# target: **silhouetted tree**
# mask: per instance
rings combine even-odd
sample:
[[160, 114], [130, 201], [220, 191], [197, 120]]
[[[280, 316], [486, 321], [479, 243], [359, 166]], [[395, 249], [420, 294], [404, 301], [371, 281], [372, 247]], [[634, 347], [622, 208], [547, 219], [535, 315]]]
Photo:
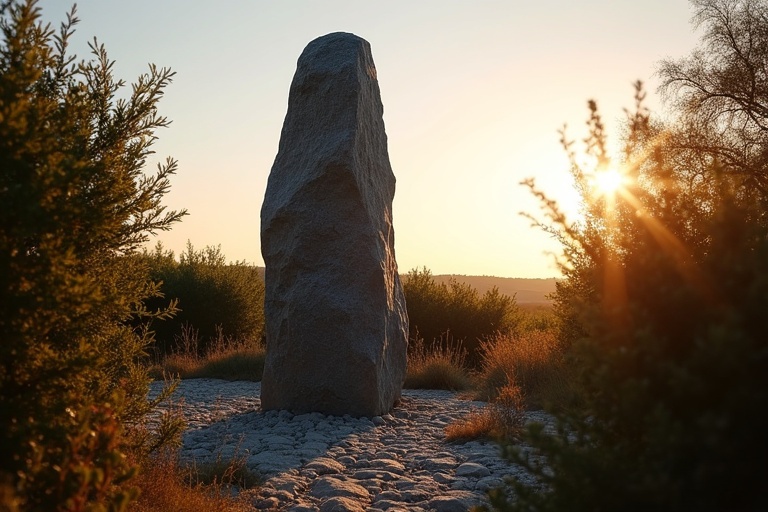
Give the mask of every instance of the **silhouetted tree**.
[[755, 189], [764, 196], [768, 195], [768, 91], [768, 4], [763, 0], [696, 0], [691, 2], [696, 8], [695, 25], [704, 29], [701, 46], [685, 58], [662, 61], [660, 69], [664, 93], [681, 114], [686, 129], [676, 134], [679, 147], [692, 149], [696, 156], [709, 155], [717, 158], [724, 171], [740, 177], [746, 187]]

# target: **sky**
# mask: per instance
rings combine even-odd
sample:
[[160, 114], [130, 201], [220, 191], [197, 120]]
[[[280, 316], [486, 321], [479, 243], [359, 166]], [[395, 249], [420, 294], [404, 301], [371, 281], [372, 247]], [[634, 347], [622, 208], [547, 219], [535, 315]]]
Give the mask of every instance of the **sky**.
[[[690, 22], [692, 10], [687, 0], [391, 0], [387, 1], [299, 0], [132, 0], [82, 0], [77, 3], [78, 26], [70, 50], [80, 58], [88, 57], [88, 44], [95, 36], [115, 62], [114, 75], [131, 83], [153, 63], [177, 72], [158, 107], [173, 123], [159, 132], [150, 172], [169, 155], [180, 163], [164, 203], [171, 209], [188, 208], [190, 215], [158, 239], [178, 254], [190, 240], [196, 248], [219, 245], [228, 259], [263, 265], [259, 246], [260, 210], [287, 106], [288, 92], [300, 53], [311, 40], [330, 32], [351, 32], [370, 41], [381, 91], [390, 159], [397, 181], [393, 210], [396, 258], [401, 272], [426, 266], [432, 273], [540, 278], [559, 276], [553, 255], [559, 252], [558, 244], [519, 213], [539, 214], [539, 204], [519, 182], [529, 176], [568, 212], [575, 212], [576, 200], [558, 132], [565, 124], [570, 138], [579, 141], [586, 135], [587, 100], [596, 99], [614, 141], [624, 109], [633, 106], [633, 81], [646, 82], [650, 108], [662, 116], [665, 108], [657, 93], [659, 60], [686, 56], [700, 39]], [[60, 0], [41, 0], [43, 18], [58, 27], [72, 4]]]

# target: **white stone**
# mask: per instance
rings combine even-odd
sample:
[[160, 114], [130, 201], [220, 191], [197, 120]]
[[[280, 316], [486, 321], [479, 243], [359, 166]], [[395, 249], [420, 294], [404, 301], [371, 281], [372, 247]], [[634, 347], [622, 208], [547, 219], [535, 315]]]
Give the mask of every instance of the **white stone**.
[[344, 470], [344, 466], [340, 463], [332, 459], [325, 457], [321, 457], [313, 460], [306, 465], [305, 468], [314, 470], [319, 475], [338, 473], [340, 473]]
[[490, 470], [486, 467], [480, 464], [469, 462], [460, 465], [456, 470], [456, 475], [462, 477], [481, 478], [490, 475]]
[[350, 481], [330, 476], [320, 476], [314, 483], [310, 491], [310, 495], [319, 498], [343, 497], [359, 499], [368, 499], [370, 495], [368, 491], [363, 487]]

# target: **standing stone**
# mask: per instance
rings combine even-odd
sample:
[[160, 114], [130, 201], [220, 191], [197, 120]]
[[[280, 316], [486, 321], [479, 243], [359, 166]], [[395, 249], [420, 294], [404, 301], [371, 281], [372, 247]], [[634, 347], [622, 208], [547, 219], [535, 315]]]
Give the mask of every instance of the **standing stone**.
[[265, 308], [267, 351], [261, 394], [262, 409], [287, 409], [298, 413], [316, 411], [334, 415], [373, 416], [387, 413], [399, 399], [405, 375], [408, 323], [405, 301], [395, 259], [392, 214], [395, 180], [389, 161], [380, 93], [369, 43], [351, 33], [332, 33], [310, 42], [300, 57], [290, 90], [288, 106], [277, 155], [270, 174], [261, 213], [261, 245], [266, 268]]

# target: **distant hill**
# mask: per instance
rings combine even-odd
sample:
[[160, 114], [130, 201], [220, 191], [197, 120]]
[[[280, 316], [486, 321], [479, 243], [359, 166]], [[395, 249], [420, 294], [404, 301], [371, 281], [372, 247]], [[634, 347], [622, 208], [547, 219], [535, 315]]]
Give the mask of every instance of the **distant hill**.
[[[503, 294], [515, 297], [518, 304], [530, 303], [549, 303], [547, 296], [555, 291], [555, 284], [557, 280], [553, 278], [541, 279], [517, 278], [508, 278], [488, 276], [442, 275], [433, 275], [434, 280], [439, 283], [447, 283], [452, 277], [461, 282], [466, 283], [478, 290], [481, 295], [495, 286]], [[259, 271], [262, 278], [264, 277], [264, 268], [259, 266]]]
[[549, 303], [547, 296], [555, 291], [555, 284], [557, 280], [553, 278], [541, 279], [517, 278], [507, 278], [488, 276], [442, 275], [434, 275], [435, 282], [446, 283], [452, 278], [469, 285], [478, 290], [481, 295], [496, 286], [500, 293], [516, 297], [517, 303]]

